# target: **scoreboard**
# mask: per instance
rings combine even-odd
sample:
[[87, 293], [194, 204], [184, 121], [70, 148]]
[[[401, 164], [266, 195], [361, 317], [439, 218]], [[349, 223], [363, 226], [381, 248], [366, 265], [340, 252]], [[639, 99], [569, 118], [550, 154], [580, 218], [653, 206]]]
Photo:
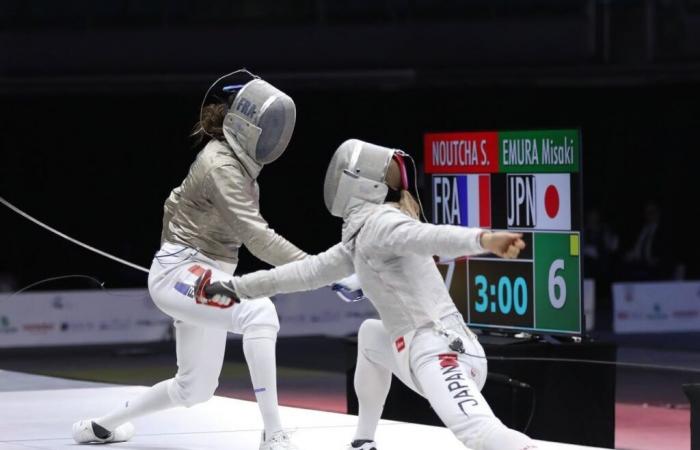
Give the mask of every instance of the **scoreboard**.
[[507, 260], [491, 255], [482, 255], [450, 261], [440, 261], [450, 293], [467, 320], [468, 326], [537, 333], [581, 335], [582, 329], [582, 302], [580, 250], [581, 210], [580, 134], [578, 130], [539, 130], [535, 131], [510, 131], [426, 133], [424, 137], [424, 166], [426, 174], [430, 174], [430, 196], [432, 200], [432, 221], [436, 224], [446, 224], [521, 232], [527, 246], [517, 259]]

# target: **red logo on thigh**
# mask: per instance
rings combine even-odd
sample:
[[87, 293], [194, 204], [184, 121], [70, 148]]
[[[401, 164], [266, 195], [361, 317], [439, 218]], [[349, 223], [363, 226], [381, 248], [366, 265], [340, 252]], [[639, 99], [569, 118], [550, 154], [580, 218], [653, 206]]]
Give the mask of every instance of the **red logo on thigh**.
[[207, 270], [202, 267], [196, 264], [195, 264], [188, 269], [188, 271], [192, 273], [196, 276], [198, 277], [202, 275]]
[[440, 362], [440, 366], [443, 368], [451, 367], [455, 368], [459, 366], [458, 365], [457, 354], [449, 353], [451, 354], [442, 354], [438, 355], [439, 360]]
[[400, 352], [404, 350], [405, 348], [405, 342], [404, 337], [400, 337], [395, 341], [395, 345], [398, 352]]

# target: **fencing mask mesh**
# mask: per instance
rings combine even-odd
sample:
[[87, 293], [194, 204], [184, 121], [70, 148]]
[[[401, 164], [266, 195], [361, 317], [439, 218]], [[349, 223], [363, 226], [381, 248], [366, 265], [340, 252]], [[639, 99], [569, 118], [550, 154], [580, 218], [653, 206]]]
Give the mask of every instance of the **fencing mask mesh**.
[[332, 215], [339, 217], [343, 217], [348, 207], [356, 201], [365, 201], [379, 204], [383, 202], [388, 192], [388, 187], [384, 182], [388, 168], [395, 150], [351, 138], [340, 145], [333, 156], [326, 173], [324, 184], [324, 199], [326, 206]]
[[237, 93], [224, 119], [224, 130], [233, 136], [250, 157], [260, 164], [267, 164], [279, 158], [286, 148], [291, 138], [295, 123], [296, 115], [296, 109], [293, 100], [286, 94], [262, 79], [253, 79], [244, 85]]

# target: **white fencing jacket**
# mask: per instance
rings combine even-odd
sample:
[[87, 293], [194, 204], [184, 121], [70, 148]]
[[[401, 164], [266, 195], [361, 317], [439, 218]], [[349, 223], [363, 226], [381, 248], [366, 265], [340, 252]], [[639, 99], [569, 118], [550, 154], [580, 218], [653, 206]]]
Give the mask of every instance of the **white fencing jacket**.
[[450, 258], [484, 253], [480, 243], [482, 229], [448, 225], [423, 224], [399, 211], [394, 204], [377, 205], [366, 203], [357, 207], [347, 216], [343, 228], [343, 240], [325, 252], [269, 270], [264, 270], [233, 278], [233, 285], [240, 298], [268, 297], [276, 294], [310, 290], [322, 287], [356, 272], [365, 294], [374, 305], [392, 339], [402, 336], [437, 319], [458, 312], [450, 296], [432, 255]]

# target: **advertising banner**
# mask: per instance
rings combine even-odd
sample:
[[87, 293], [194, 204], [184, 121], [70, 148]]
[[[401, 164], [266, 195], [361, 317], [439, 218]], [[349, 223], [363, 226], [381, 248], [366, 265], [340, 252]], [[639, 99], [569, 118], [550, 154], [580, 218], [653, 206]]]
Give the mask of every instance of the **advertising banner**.
[[[146, 289], [113, 289], [101, 291], [62, 291], [25, 293], [14, 296], [0, 295], [0, 349], [8, 348], [150, 343], [172, 340], [172, 319], [157, 308], [152, 301]], [[350, 303], [343, 302], [330, 288], [322, 288], [315, 291], [282, 295], [273, 298], [280, 320], [281, 328], [279, 336], [297, 336], [320, 335], [341, 337], [355, 334], [365, 319], [377, 317], [375, 310], [369, 301]], [[229, 338], [241, 337], [229, 333]]]
[[619, 333], [678, 332], [700, 331], [700, 281], [670, 281], [668, 282], [631, 283], [613, 283], [614, 318], [614, 332]]
[[101, 291], [65, 291], [25, 293], [14, 296], [4, 295], [0, 297], [0, 348], [112, 344], [142, 343], [162, 341], [170, 339], [171, 319], [156, 308], [145, 289], [112, 289]]

